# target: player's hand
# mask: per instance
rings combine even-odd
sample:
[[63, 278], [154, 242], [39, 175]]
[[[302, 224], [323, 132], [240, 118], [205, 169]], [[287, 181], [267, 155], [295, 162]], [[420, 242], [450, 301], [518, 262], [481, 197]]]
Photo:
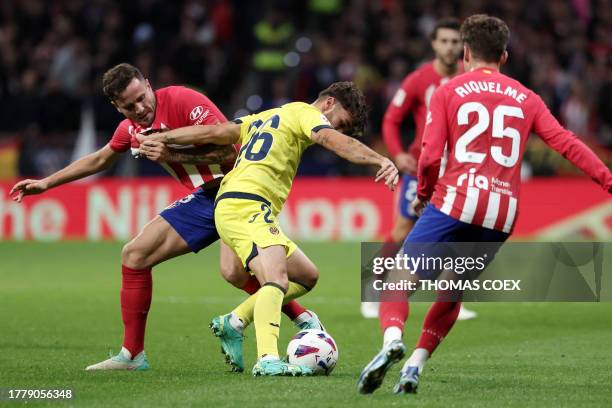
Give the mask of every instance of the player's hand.
[[380, 168], [376, 175], [375, 182], [377, 182], [384, 179], [387, 186], [393, 191], [398, 182], [399, 178], [399, 174], [398, 170], [394, 164], [391, 160], [385, 157], [380, 164]]
[[399, 153], [395, 158], [395, 162], [398, 168], [402, 173], [407, 174], [415, 173], [417, 169], [417, 161], [414, 156], [408, 153]]
[[158, 141], [152, 140], [149, 137], [141, 143], [139, 149], [139, 154], [154, 162], [168, 162], [171, 156], [171, 153], [164, 143]]
[[424, 201], [417, 197], [412, 201], [411, 206], [411, 208], [417, 216], [421, 217], [422, 212], [428, 203], [428, 201]]
[[39, 194], [45, 192], [48, 188], [48, 183], [43, 180], [25, 179], [15, 184], [9, 192], [9, 196], [12, 196], [13, 201], [18, 202], [18, 203], [22, 202], [24, 196], [29, 195]]
[[159, 132], [159, 130], [155, 131], [156, 130], [150, 131], [151, 130], [147, 131], [144, 131], [136, 135], [136, 138], [140, 144], [142, 144], [146, 141], [149, 141], [163, 143], [164, 139], [164, 134], [163, 132]]

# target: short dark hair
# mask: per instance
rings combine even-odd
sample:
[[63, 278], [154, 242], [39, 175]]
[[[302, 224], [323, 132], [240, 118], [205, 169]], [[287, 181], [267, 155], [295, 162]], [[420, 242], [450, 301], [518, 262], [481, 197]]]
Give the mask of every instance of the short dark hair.
[[434, 41], [437, 37], [438, 31], [440, 29], [449, 29], [453, 30], [458, 31], [460, 30], [461, 24], [458, 19], [451, 17], [447, 17], [449, 18], [444, 18], [437, 21], [430, 35], [430, 39]]
[[367, 116], [368, 110], [364, 94], [353, 82], [346, 81], [342, 82], [335, 82], [319, 93], [318, 99], [328, 96], [334, 97], [351, 116], [352, 128], [346, 131], [347, 133], [356, 136], [360, 136], [364, 134], [367, 121]]
[[126, 63], [121, 63], [116, 65], [105, 72], [102, 80], [103, 92], [111, 101], [115, 101], [135, 77], [136, 78], [143, 81], [144, 77], [140, 71], [133, 65]]
[[498, 62], [501, 58], [506, 48], [510, 35], [510, 30], [504, 21], [496, 17], [483, 14], [477, 14], [469, 17], [462, 23], [460, 32], [462, 39], [475, 58], [480, 59], [486, 62]]

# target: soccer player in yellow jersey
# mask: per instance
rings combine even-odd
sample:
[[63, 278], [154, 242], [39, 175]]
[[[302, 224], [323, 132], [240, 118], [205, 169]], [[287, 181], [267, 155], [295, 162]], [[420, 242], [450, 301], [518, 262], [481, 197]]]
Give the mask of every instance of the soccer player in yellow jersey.
[[236, 308], [232, 313], [215, 318], [211, 324], [213, 331], [221, 340], [226, 359], [236, 371], [242, 371], [242, 332], [245, 326], [254, 320], [257, 340], [258, 361], [253, 369], [253, 375], [309, 375], [313, 372], [307, 367], [292, 365], [280, 360], [277, 347], [282, 303], [305, 294], [314, 286], [318, 278], [318, 270], [300, 249], [281, 231], [277, 218], [287, 198], [303, 152], [314, 143], [318, 143], [353, 163], [379, 166], [375, 181], [384, 180], [391, 190], [398, 182], [398, 171], [391, 160], [375, 152], [357, 140], [342, 133], [357, 135], [364, 131], [366, 119], [365, 97], [352, 82], [338, 82], [323, 90], [313, 104], [297, 102], [238, 119], [231, 123], [208, 126], [194, 126], [176, 129], [157, 135], [156, 139], [168, 144], [195, 145], [210, 143], [220, 145], [239, 143], [242, 147], [233, 170], [225, 176], [216, 199], [215, 221], [218, 232], [223, 241], [234, 250], [247, 269], [254, 273], [262, 285], [261, 289]]

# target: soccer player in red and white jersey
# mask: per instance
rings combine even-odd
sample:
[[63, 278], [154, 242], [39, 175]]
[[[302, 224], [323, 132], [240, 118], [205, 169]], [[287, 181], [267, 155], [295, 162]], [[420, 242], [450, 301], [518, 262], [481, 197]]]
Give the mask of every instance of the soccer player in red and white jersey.
[[[433, 95], [423, 137], [422, 153], [419, 160], [417, 197], [413, 204], [415, 211], [423, 213], [404, 243], [403, 251], [409, 252], [410, 244], [444, 242], [487, 242], [501, 245], [511, 234], [517, 218], [520, 184], [520, 168], [526, 142], [531, 132], [537, 134], [542, 140], [590, 177], [607, 191], [612, 194], [612, 172], [577, 136], [562, 127], [550, 112], [540, 97], [517, 81], [499, 72], [499, 68], [507, 59], [508, 27], [501, 19], [484, 15], [472, 15], [461, 25], [461, 35], [464, 42], [464, 65], [466, 72], [440, 87]], [[415, 349], [402, 369], [394, 391], [401, 394], [415, 392], [425, 363], [452, 327], [457, 317], [461, 301], [435, 301], [424, 320], [422, 332]], [[405, 348], [399, 336], [388, 343], [363, 371], [359, 383], [359, 390], [365, 393], [372, 392], [379, 387], [388, 368], [403, 357]], [[443, 175], [438, 174], [445, 147], [447, 145], [447, 163]]]
[[[144, 351], [145, 326], [152, 295], [152, 268], [161, 262], [189, 252], [197, 252], [219, 239], [214, 222], [214, 200], [222, 178], [232, 168], [237, 155], [237, 146], [220, 146], [169, 148], [160, 142], [146, 141], [140, 146], [135, 136], [193, 125], [213, 125], [228, 121], [215, 105], [203, 94], [181, 86], [169, 86], [155, 91], [135, 66], [123, 63], [108, 70], [103, 76], [103, 91], [114, 106], [125, 118], [118, 126], [110, 142], [99, 150], [82, 158], [42, 180], [29, 179], [18, 182], [10, 192], [19, 203], [25, 195], [38, 194], [52, 188], [99, 172], [111, 166], [124, 152], [131, 151], [134, 156], [143, 156], [160, 164], [178, 181], [190, 190], [197, 190], [169, 206], [146, 225], [138, 235], [122, 248], [122, 270], [121, 309], [124, 326], [123, 347], [117, 356], [86, 368], [93, 370], [121, 369], [140, 370], [148, 368], [148, 363]], [[221, 272], [226, 280], [250, 294], [258, 290], [259, 284], [256, 278], [249, 276], [232, 250], [221, 242]], [[301, 328], [321, 328], [316, 315], [294, 302], [284, 305], [283, 311]]]

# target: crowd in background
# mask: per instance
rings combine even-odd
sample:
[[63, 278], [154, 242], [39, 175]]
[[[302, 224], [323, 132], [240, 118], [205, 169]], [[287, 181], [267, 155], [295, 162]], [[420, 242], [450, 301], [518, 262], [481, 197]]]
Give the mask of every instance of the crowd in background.
[[[3, 0], [0, 4], [0, 141], [9, 139], [19, 141], [18, 174], [42, 177], [68, 164], [88, 112], [93, 113], [97, 148], [108, 141], [121, 117], [101, 93], [101, 73], [123, 60], [137, 65], [156, 88], [179, 83], [205, 92], [229, 118], [275, 106], [293, 100], [312, 101], [320, 90], [336, 80], [354, 80], [366, 94], [371, 108], [366, 142], [380, 151], [384, 150], [380, 135], [383, 112], [403, 77], [432, 56], [428, 36], [437, 18], [452, 16], [463, 18], [478, 11], [502, 17], [511, 28], [510, 58], [503, 70], [540, 94], [559, 120], [609, 159], [612, 142], [612, 7], [609, 0], [518, 0], [501, 2], [480, 0], [447, 1], [347, 0], [242, 1], [238, 0], [192, 0], [178, 1], [148, 0], [120, 1], [108, 0]], [[317, 147], [307, 153], [299, 173], [312, 175], [363, 174], [364, 168], [354, 167]], [[559, 159], [532, 142], [527, 157], [536, 175], [563, 172]], [[135, 174], [155, 174], [155, 167], [140, 162]], [[413, 126], [407, 121], [405, 143], [410, 143]], [[119, 167], [114, 174], [127, 174]]]

